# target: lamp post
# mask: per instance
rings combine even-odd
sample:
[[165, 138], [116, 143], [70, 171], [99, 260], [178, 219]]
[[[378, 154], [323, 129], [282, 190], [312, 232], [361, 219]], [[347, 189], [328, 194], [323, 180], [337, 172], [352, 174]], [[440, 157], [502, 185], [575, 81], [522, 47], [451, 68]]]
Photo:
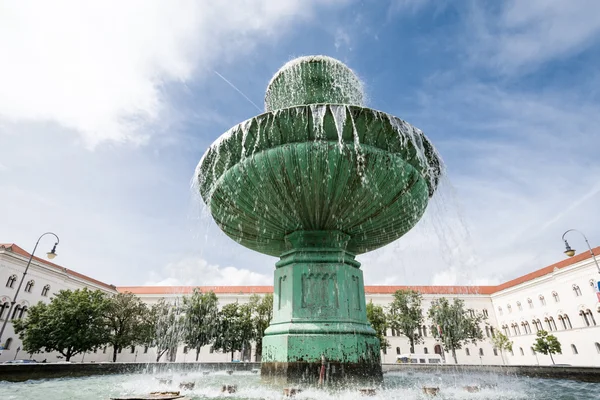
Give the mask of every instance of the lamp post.
[[565, 240], [565, 235], [570, 232], [576, 232], [583, 236], [584, 239], [588, 247], [590, 253], [595, 263], [598, 270], [598, 273], [600, 273], [600, 264], [599, 264], [586, 236], [581, 232], [575, 229], [569, 229], [562, 235], [562, 239], [565, 243], [566, 249], [564, 252], [567, 256], [571, 257], [575, 255], [576, 251], [570, 247], [566, 239]]
[[57, 239], [51, 251], [46, 254], [49, 259], [53, 259], [57, 256], [56, 251], [56, 247], [59, 243], [59, 239], [57, 235], [51, 232], [46, 232], [39, 237], [31, 254], [16, 291], [11, 303], [8, 313], [4, 321], [0, 330], [0, 343], [2, 343], [2, 339], [8, 320], [10, 319], [11, 313], [15, 305], [21, 288], [24, 281], [38, 245], [40, 241], [44, 236], [48, 235], [52, 235]]

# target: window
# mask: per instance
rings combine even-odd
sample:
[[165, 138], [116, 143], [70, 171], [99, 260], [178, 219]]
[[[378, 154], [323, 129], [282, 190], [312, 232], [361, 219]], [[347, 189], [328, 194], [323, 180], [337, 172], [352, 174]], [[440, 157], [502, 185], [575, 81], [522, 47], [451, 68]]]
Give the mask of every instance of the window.
[[574, 292], [576, 297], [578, 297], [582, 295], [582, 293], [578, 285], [574, 284], [573, 286], [572, 284], [572, 288]]
[[548, 331], [555, 331], [557, 330], [555, 322], [553, 318], [551, 317], [547, 317], [549, 318], [545, 318], [545, 321], [548, 327]]
[[214, 352], [214, 349], [211, 345], [209, 352], [211, 354], [215, 353]]
[[17, 316], [21, 309], [21, 307], [20, 305], [16, 305], [18, 306], [14, 307], [13, 312], [11, 316], [11, 320], [14, 320]]
[[585, 325], [589, 327], [590, 325], [590, 321], [588, 319], [587, 313], [582, 310], [579, 314], [582, 318]]
[[424, 354], [428, 354], [428, 348], [426, 347], [424, 347]]
[[184, 346], [183, 351], [184, 354], [187, 354], [188, 352], [188, 346]]
[[497, 348], [493, 348], [493, 352], [494, 356], [498, 356], [498, 352]]
[[11, 288], [13, 288], [15, 283], [17, 279], [17, 276], [15, 275], [11, 275], [8, 279], [6, 285], [6, 287]]
[[484, 356], [484, 352], [482, 348], [479, 348], [479, 356], [481, 356], [479, 357]]
[[119, 347], [118, 350], [119, 355], [122, 351], [122, 348]]
[[491, 336], [494, 337], [495, 337], [495, 331], [493, 327], [490, 327]]
[[510, 304], [508, 304], [507, 307], [508, 313], [512, 313], [512, 308]]
[[10, 308], [10, 303], [8, 302], [6, 302], [1, 305], [0, 306], [0, 318], [1, 320], [4, 316], [4, 312]]
[[561, 323], [564, 330], [568, 329], [567, 328], [566, 323], [562, 315], [559, 315], [558, 318], [559, 322]]
[[533, 309], [534, 307], [534, 305], [532, 299], [528, 298], [527, 301], [530, 309]]
[[35, 284], [34, 280], [29, 280], [31, 281], [28, 281], [25, 287], [24, 291], [30, 293], [31, 293], [32, 290]]
[[523, 357], [524, 355], [524, 351], [522, 347], [518, 348], [520, 349], [520, 352]]
[[488, 318], [486, 317], [488, 317], [488, 313], [487, 309], [483, 309], [483, 312], [482, 310], [484, 317]]
[[12, 338], [8, 338], [5, 343], [4, 348], [6, 350], [10, 350], [13, 339]]
[[520, 329], [518, 325], [519, 324], [514, 323], [510, 326], [514, 329], [513, 330], [515, 336], [520, 335]]
[[503, 312], [501, 307], [498, 307], [498, 311], [499, 315], [503, 315]]
[[589, 308], [588, 310], [585, 311], [585, 313], [588, 317], [589, 322], [590, 320], [591, 325], [596, 325], [596, 322], [592, 312]]
[[516, 303], [519, 311], [522, 311], [523, 309], [521, 302], [518, 302]]
[[148, 353], [148, 348], [150, 347], [146, 345], [145, 347], [144, 345], [144, 349], [143, 353], [146, 354]]
[[50, 289], [50, 284], [49, 286], [48, 284], [44, 286], [42, 290], [41, 294], [43, 297], [47, 297], [48, 293]]
[[534, 324], [536, 331], [537, 332], [543, 329], [543, 327], [541, 321], [539, 319], [537, 319], [532, 320], [533, 325]]
[[401, 353], [400, 347], [396, 347], [396, 351], [397, 355], [400, 355]]
[[470, 356], [470, 352], [469, 348], [465, 348], [465, 352], [466, 356]]
[[544, 305], [545, 307], [546, 303], [545, 299], [543, 295], [540, 295], [539, 297], [540, 303], [543, 307]]
[[440, 345], [438, 344], [434, 346], [434, 353], [437, 354], [441, 355], [442, 354], [442, 350]]
[[490, 330], [488, 326], [485, 326], [486, 337], [488, 337], [489, 339], [490, 335]]
[[575, 345], [573, 344], [571, 344], [571, 348], [574, 355], [577, 355], [578, 353], [578, 351]]
[[561, 300], [560, 299], [558, 294], [555, 290], [553, 293], [552, 291], [552, 295], [556, 304], [557, 303]]
[[427, 337], [427, 328], [424, 324], [422, 327], [423, 336]]
[[19, 314], [18, 318], [21, 319], [25, 317], [25, 313], [28, 311], [28, 307], [26, 306], [24, 306], [21, 310]]
[[563, 314], [563, 319], [566, 324], [566, 325], [568, 329], [572, 329], [572, 325], [570, 321], [570, 319], [567, 314]]
[[506, 325], [502, 326], [503, 331], [506, 336], [510, 336], [510, 332], [508, 327], [509, 326]]
[[471, 318], [474, 318], [475, 316], [475, 310], [471, 309], [468, 310], [468, 311]]
[[595, 283], [594, 279], [590, 279], [589, 282], [589, 284], [593, 292], [596, 292], [596, 281]]
[[523, 328], [525, 334], [531, 334], [531, 330], [528, 322], [526, 321], [525, 321], [521, 323], [521, 325]]
[[130, 348], [130, 352], [132, 355], [135, 351], [135, 346], [131, 346]]
[[104, 346], [103, 350], [103, 354], [106, 354], [107, 348], [107, 346]]
[[596, 342], [595, 345], [595, 346], [597, 353], [599, 353], [600, 355], [600, 343]]

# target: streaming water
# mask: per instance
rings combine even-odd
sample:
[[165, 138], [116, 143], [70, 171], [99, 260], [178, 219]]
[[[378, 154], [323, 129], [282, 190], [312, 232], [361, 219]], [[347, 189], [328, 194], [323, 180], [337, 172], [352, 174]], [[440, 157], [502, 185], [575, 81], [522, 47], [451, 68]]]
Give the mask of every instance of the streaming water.
[[[150, 375], [138, 374], [99, 376], [28, 381], [20, 383], [0, 382], [0, 400], [61, 400], [70, 399], [93, 400], [106, 400], [112, 397], [142, 395], [153, 391], [178, 390], [180, 382], [195, 382], [195, 387], [191, 390], [182, 390], [182, 394], [193, 400], [220, 398], [243, 400], [265, 399], [284, 399], [282, 387], [261, 384], [259, 375], [248, 372], [236, 372], [231, 377], [224, 372], [219, 372], [203, 375], [199, 372], [182, 375]], [[403, 372], [386, 374], [382, 388], [377, 388], [377, 395], [367, 398], [378, 399], [488, 399], [493, 400], [534, 399], [572, 400], [599, 399], [600, 384], [563, 380], [502, 376], [487, 374], [444, 374]], [[355, 389], [348, 388], [340, 391], [307, 388], [293, 398], [300, 399], [332, 400], [337, 399], [357, 399], [365, 398]], [[439, 394], [434, 397], [423, 394], [423, 386], [430, 387], [439, 387]], [[221, 392], [222, 385], [237, 385], [236, 394], [225, 394]], [[480, 391], [472, 393], [465, 390], [465, 386], [479, 386]], [[173, 378], [170, 385], [161, 384], [157, 378]]]

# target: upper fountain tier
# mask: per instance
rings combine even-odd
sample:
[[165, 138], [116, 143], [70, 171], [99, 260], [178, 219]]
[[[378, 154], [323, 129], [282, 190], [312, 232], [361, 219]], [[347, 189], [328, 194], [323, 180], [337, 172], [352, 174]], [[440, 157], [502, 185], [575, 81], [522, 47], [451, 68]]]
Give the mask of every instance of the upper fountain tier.
[[265, 98], [267, 112], [236, 125], [214, 142], [200, 161], [196, 173], [200, 192], [218, 226], [230, 237], [246, 247], [267, 254], [279, 256], [296, 244], [290, 243], [288, 234], [298, 231], [332, 231], [332, 238], [342, 231], [348, 239], [346, 250], [356, 254], [373, 250], [394, 241], [410, 230], [419, 220], [436, 188], [442, 169], [442, 162], [434, 147], [421, 131], [402, 120], [386, 113], [364, 107], [362, 85], [354, 73], [339, 61], [324, 56], [311, 56], [291, 61], [275, 74], [268, 87]]
[[287, 63], [274, 75], [267, 88], [265, 99], [266, 112], [279, 109], [312, 104], [339, 104], [363, 106], [363, 86], [361, 82], [352, 70], [338, 60], [325, 56], [305, 56], [294, 59]]

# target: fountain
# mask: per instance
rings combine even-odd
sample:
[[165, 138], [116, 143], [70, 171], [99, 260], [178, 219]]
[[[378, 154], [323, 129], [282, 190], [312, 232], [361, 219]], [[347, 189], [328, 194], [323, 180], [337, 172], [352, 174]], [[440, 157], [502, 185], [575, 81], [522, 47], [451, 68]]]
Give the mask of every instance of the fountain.
[[290, 382], [317, 382], [322, 364], [327, 366], [326, 377], [329, 383], [352, 381], [382, 381], [379, 342], [367, 320], [363, 278], [356, 255], [377, 249], [401, 237], [418, 222], [436, 188], [443, 165], [433, 146], [420, 130], [391, 115], [364, 107], [362, 85], [352, 70], [337, 60], [322, 56], [309, 56], [292, 60], [279, 70], [268, 85], [265, 98], [266, 112], [241, 123], [222, 135], [206, 152], [196, 171], [200, 192], [217, 225], [232, 239], [253, 250], [280, 258], [275, 269], [273, 318], [263, 340], [261, 375], [263, 379]]

